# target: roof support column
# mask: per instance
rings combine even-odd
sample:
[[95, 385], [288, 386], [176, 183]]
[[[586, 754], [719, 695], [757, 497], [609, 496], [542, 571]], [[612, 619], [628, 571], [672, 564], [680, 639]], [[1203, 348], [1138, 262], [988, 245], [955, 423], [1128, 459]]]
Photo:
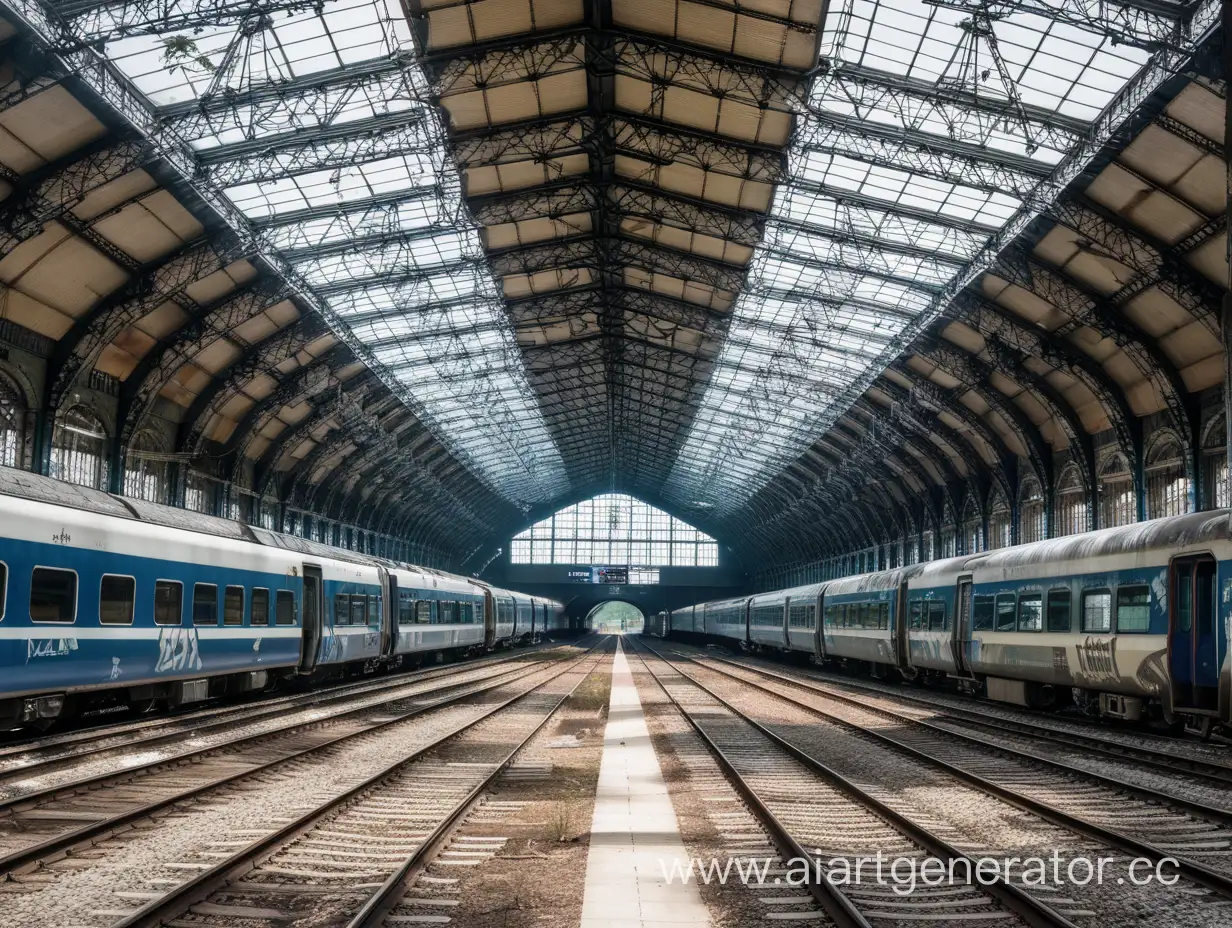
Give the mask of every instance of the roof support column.
[[[1223, 297], [1221, 320], [1222, 339], [1224, 347], [1224, 376], [1223, 393], [1225, 420], [1225, 444], [1228, 466], [1226, 479], [1232, 484], [1232, 279], [1224, 282], [1225, 289]], [[1229, 196], [1225, 208], [1227, 220], [1232, 225], [1232, 107], [1229, 103], [1229, 94], [1225, 94], [1225, 132], [1224, 141], [1225, 175]], [[1223, 3], [1223, 27], [1225, 42], [1232, 27], [1232, 4]], [[1232, 261], [1232, 233], [1226, 236], [1229, 261]], [[1212, 498], [1211, 488], [1204, 488], [1206, 498]], [[1232, 485], [1228, 489], [1229, 499], [1232, 499]]]

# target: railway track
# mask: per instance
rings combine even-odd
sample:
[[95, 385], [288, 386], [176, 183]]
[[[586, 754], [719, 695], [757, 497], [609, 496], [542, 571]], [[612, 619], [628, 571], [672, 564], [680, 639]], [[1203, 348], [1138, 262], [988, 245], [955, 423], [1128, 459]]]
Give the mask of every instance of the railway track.
[[[120, 895], [143, 905], [123, 915], [113, 928], [156, 928], [189, 917], [193, 926], [229, 928], [237, 923], [373, 928], [425, 920], [422, 916], [395, 915], [414, 879], [525, 746], [609, 653], [606, 647], [598, 654], [588, 653], [520, 691], [503, 696], [480, 715], [435, 735], [432, 739], [349, 787], [344, 793], [310, 804], [268, 833], [222, 842], [219, 849], [180, 862], [182, 866], [198, 868], [193, 876], [172, 886]], [[468, 843], [450, 851], [456, 861], [491, 854], [491, 843]]]
[[[807, 683], [784, 675], [730, 661], [699, 657], [698, 664], [817, 714], [848, 729], [898, 749], [964, 780], [970, 785], [1060, 825], [1131, 854], [1158, 861], [1168, 858], [1177, 860], [1180, 874], [1232, 899], [1232, 811], [1080, 769], [1046, 757], [961, 734], [881, 705], [836, 697]], [[716, 662], [739, 668], [734, 673]]]
[[168, 740], [196, 737], [218, 725], [253, 722], [293, 709], [305, 708], [450, 675], [459, 672], [527, 658], [539, 653], [559, 648], [561, 644], [550, 643], [428, 669], [319, 687], [308, 692], [269, 697], [238, 705], [215, 706], [185, 713], [89, 727], [53, 735], [28, 738], [0, 745], [0, 780], [19, 775], [29, 776], [41, 769], [49, 769], [60, 763], [74, 763], [114, 750], [137, 746], [146, 747]]
[[302, 724], [320, 724], [343, 719], [394, 699], [429, 691], [442, 678], [450, 685], [493, 678], [532, 665], [533, 661], [515, 658], [445, 671], [338, 694], [301, 704], [283, 704], [258, 713], [212, 719], [186, 730], [148, 732], [121, 742], [78, 746], [79, 750], [65, 757], [54, 747], [46, 758], [29, 758], [22, 766], [0, 772], [0, 812], [20, 800], [27, 800], [68, 788], [81, 788], [113, 777], [118, 769], [136, 770], [159, 763], [190, 760], [213, 751], [290, 730]]
[[[736, 711], [754, 709], [781, 743], [814, 758], [825, 756], [912, 821], [923, 823], [934, 820], [934, 809], [914, 798], [909, 771], [920, 766], [919, 791], [937, 792], [938, 803], [970, 802], [972, 809], [987, 804], [989, 821], [962, 826], [967, 841], [989, 856], [1026, 856], [1022, 841], [1038, 846], [1038, 835], [1051, 830], [1053, 846], [1103, 848], [1095, 853], [1125, 861], [1138, 857], [1158, 861], [1175, 857], [1185, 895], [1171, 894], [1168, 906], [1196, 904], [1209, 914], [1216, 905], [1227, 919], [1232, 885], [1224, 865], [1229, 859], [1229, 833], [1221, 822], [1200, 821], [1189, 813], [1147, 802], [1105, 787], [1055, 775], [1042, 777], [1039, 770], [954, 741], [948, 734], [922, 733], [909, 722], [864, 707], [843, 704], [843, 712], [819, 705], [822, 697], [800, 686], [799, 681], [756, 681], [707, 664], [709, 659], [699, 655], [691, 661], [697, 677], [673, 665], [675, 670]], [[991, 823], [993, 814], [1012, 820], [1007, 804], [1030, 815], [1020, 819], [1024, 830], [1021, 838], [1002, 828], [1008, 849], [980, 836], [998, 833]], [[1087, 909], [1098, 912], [1101, 904], [1120, 904], [1107, 893], [1095, 893]], [[961, 823], [965, 812], [947, 809], [947, 820]], [[1123, 876], [1116, 877], [1116, 893], [1131, 892]], [[1079, 903], [1090, 888], [1078, 887]], [[859, 723], [850, 716], [865, 713]]]
[[[797, 909], [797, 918], [824, 913], [837, 928], [867, 928], [874, 925], [907, 928], [926, 923], [961, 923], [969, 928], [1022, 925], [1034, 928], [1073, 928], [1074, 924], [1056, 899], [1049, 905], [1004, 879], [986, 886], [961, 879], [965, 860], [974, 870], [975, 861], [947, 839], [906, 819], [868, 791], [786, 741], [640, 642], [636, 656], [670, 701], [700, 737], [759, 822], [771, 836], [779, 854], [766, 875], [787, 885], [783, 892], [804, 889], [819, 908], [811, 913]], [[875, 860], [879, 854], [886, 861], [905, 859], [920, 862], [929, 857], [952, 863], [960, 879], [953, 884], [902, 895], [871, 879], [847, 885], [834, 875], [845, 867], [855, 874], [862, 860]], [[797, 861], [811, 861], [809, 868], [797, 867]], [[788, 884], [788, 878], [804, 880]]]
[[153, 815], [171, 814], [178, 805], [216, 789], [239, 783], [258, 774], [275, 773], [281, 765], [313, 758], [364, 736], [394, 729], [432, 711], [461, 705], [542, 672], [554, 662], [537, 661], [527, 666], [481, 670], [478, 680], [419, 683], [419, 693], [407, 694], [406, 689], [372, 704], [316, 719], [297, 719], [274, 732], [264, 731], [179, 756], [171, 760], [154, 759], [132, 765], [126, 769], [31, 793], [0, 805], [0, 872], [29, 870], [68, 854], [72, 850], [93, 846]]
[[[1209, 744], [1187, 743], [1188, 751], [1129, 743], [1105, 732], [1075, 730], [1081, 723], [1065, 719], [1044, 719], [1029, 721], [1024, 718], [1013, 719], [1000, 714], [1002, 707], [990, 704], [999, 714], [992, 714], [956, 704], [954, 699], [944, 695], [930, 697], [901, 687], [891, 689], [884, 686], [810, 671], [797, 671], [792, 677], [820, 687], [836, 698], [854, 699], [853, 693], [910, 703], [937, 714], [934, 720], [970, 727], [1002, 736], [1022, 735], [1038, 742], [1079, 749], [1111, 759], [1130, 760], [1137, 766], [1173, 775], [1181, 771], [1224, 788], [1232, 783], [1232, 755]], [[751, 659], [749, 665], [764, 669], [762, 660]], [[1133, 735], [1140, 739], [1162, 736]]]

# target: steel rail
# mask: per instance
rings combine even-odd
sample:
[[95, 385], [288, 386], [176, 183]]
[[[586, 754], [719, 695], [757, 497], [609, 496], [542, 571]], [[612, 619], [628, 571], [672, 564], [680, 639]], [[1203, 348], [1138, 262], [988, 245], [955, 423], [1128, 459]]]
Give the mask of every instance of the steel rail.
[[[855, 698], [834, 692], [805, 678], [791, 676], [726, 658], [703, 655], [701, 659], [734, 666], [750, 672], [782, 681], [785, 685], [798, 686], [869, 712], [880, 713], [895, 720], [909, 723], [947, 739], [957, 739], [973, 744], [982, 749], [993, 750], [1070, 774], [1079, 774], [1089, 780], [1100, 782], [1112, 788], [1131, 793], [1147, 801], [1171, 804], [1227, 825], [1232, 825], [1232, 809], [1214, 807], [1150, 787], [1137, 784], [1109, 775], [1072, 766], [1060, 761], [1020, 748], [986, 741], [975, 736], [940, 726], [928, 720], [918, 719], [886, 707], [870, 705]], [[761, 689], [766, 688], [755, 682], [746, 680], [720, 668], [710, 667], [716, 672], [722, 673]], [[1062, 739], [1057, 740], [1066, 747], [1082, 750], [1083, 746], [1070, 744]], [[1118, 757], [1122, 761], [1134, 761], [1133, 757]], [[775, 691], [765, 690], [782, 698], [788, 698]], [[1183, 771], [1182, 775], [1193, 775]], [[1178, 771], [1168, 770], [1175, 775]], [[886, 693], [886, 698], [894, 698]]]
[[[743, 684], [768, 693], [788, 703], [834, 722], [847, 729], [873, 738], [894, 750], [902, 752], [925, 764], [963, 781], [969, 785], [1069, 831], [1077, 833], [1138, 857], [1148, 859], [1158, 867], [1165, 862], [1174, 862], [1176, 873], [1225, 897], [1232, 898], [1232, 875], [1222, 873], [1196, 861], [1163, 850], [1149, 843], [1114, 830], [1076, 817], [1056, 807], [994, 782], [872, 729], [868, 729], [751, 681], [736, 677]], [[722, 674], [733, 677], [729, 672], [708, 668]]]
[[[597, 660], [591, 652], [607, 642], [605, 637], [580, 657], [538, 684], [499, 703], [479, 716], [456, 727], [433, 741], [392, 762], [360, 783], [301, 815], [275, 832], [258, 839], [222, 861], [175, 888], [169, 893], [152, 901], [116, 924], [111, 928], [160, 928], [215, 892], [224, 888], [282, 847], [300, 837], [345, 803], [377, 786], [400, 769], [437, 749], [443, 744], [473, 728], [589, 660]], [[538, 732], [585, 679], [588, 673], [554, 706], [526, 740]], [[502, 772], [525, 744], [524, 739], [499, 766], [494, 776]], [[449, 832], [444, 822], [427, 839], [441, 841]], [[372, 898], [386, 898], [392, 891], [390, 877]], [[396, 870], [396, 876], [409, 873], [408, 861], [415, 859], [414, 854]], [[452, 823], [458, 815], [452, 813], [447, 822]], [[465, 802], [473, 801], [473, 792]]]
[[[544, 668], [541, 661], [521, 673], [441, 698], [352, 732], [347, 733], [236, 772], [230, 773], [140, 806], [60, 834], [0, 857], [0, 874], [37, 866], [47, 858], [57, 859], [66, 856], [73, 847], [88, 842], [93, 846], [121, 828], [175, 804], [277, 766], [438, 709], [516, 682]], [[140, 772], [143, 768], [138, 767], [128, 771], [107, 774], [103, 779], [125, 779], [134, 771]], [[204, 750], [213, 751], [228, 749], [241, 742], [231, 742]], [[245, 738], [244, 742], [267, 738], [273, 733], [267, 732]], [[349, 715], [378, 709], [380, 704], [344, 713]], [[291, 727], [279, 733], [317, 724], [319, 719]], [[180, 764], [182, 757], [169, 762], [157, 761], [149, 766], [156, 767], [169, 763]], [[56, 788], [52, 793], [73, 790], [75, 786]], [[327, 721], [335, 721], [341, 716], [335, 716]]]
[[[108, 752], [150, 747], [166, 741], [198, 737], [204, 733], [227, 725], [252, 723], [287, 710], [308, 708], [330, 702], [377, 693], [384, 690], [427, 682], [460, 670], [479, 669], [514, 660], [521, 655], [506, 654], [477, 661], [451, 665], [389, 677], [342, 684], [321, 690], [257, 701], [243, 705], [213, 708], [201, 713], [200, 724], [140, 736], [137, 727], [129, 731], [139, 736], [118, 744], [88, 746], [83, 750], [66, 753], [27, 764], [0, 769], [0, 783], [12, 779], [29, 779], [58, 766], [71, 764]], [[0, 750], [0, 757], [52, 749], [71, 742], [49, 743], [28, 742], [23, 748], [7, 751]], [[122, 736], [130, 732], [112, 730], [98, 732], [76, 740], [87, 742]], [[150, 727], [173, 725], [177, 721], [189, 720], [191, 715], [145, 720], [144, 725]], [[535, 654], [538, 649], [523, 654]], [[6, 801], [0, 801], [1, 810]]]
[[[674, 664], [645, 642], [639, 642], [639, 646], [644, 647], [668, 666], [790, 756], [843, 792], [936, 858], [950, 862], [965, 861], [971, 874], [978, 872], [976, 859], [916, 824], [883, 802], [870, 795], [852, 781], [749, 717], [711, 689]], [[1077, 928], [1073, 922], [1036, 900], [1021, 889], [998, 875], [995, 881], [978, 884], [1007, 909], [1033, 928]], [[744, 782], [733, 765], [672, 695], [649, 664], [644, 665], [680, 713], [701, 736], [722, 767], [739, 784]], [[745, 784], [741, 794], [752, 794], [752, 789]], [[812, 859], [805, 852], [800, 859]]]

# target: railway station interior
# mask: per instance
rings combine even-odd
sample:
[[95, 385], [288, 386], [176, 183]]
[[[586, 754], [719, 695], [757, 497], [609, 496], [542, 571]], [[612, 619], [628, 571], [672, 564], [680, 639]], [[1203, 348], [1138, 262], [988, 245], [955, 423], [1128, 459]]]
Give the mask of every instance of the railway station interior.
[[776, 928], [1232, 928], [1232, 294], [1229, 234], [1228, 4], [1215, 0], [0, 0], [0, 928]]

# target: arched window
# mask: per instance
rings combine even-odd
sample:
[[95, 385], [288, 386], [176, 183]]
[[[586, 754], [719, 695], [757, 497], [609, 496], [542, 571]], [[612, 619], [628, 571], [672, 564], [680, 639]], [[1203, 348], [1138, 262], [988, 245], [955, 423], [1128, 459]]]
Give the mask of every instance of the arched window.
[[1154, 443], [1148, 453], [1146, 463], [1147, 503], [1147, 516], [1152, 519], [1183, 514], [1189, 511], [1188, 484], [1180, 443], [1173, 434], [1165, 434]]
[[1063, 469], [1057, 481], [1055, 506], [1054, 533], [1057, 537], [1081, 533], [1089, 530], [1089, 509], [1085, 490], [1078, 467], [1071, 463]]
[[157, 434], [149, 429], [137, 432], [130, 444], [126, 457], [124, 480], [124, 495], [131, 497], [157, 503], [167, 502], [167, 484], [168, 464], [164, 445]]
[[982, 516], [974, 495], [968, 494], [964, 503], [961, 528], [962, 553], [967, 554], [974, 554], [984, 550], [982, 542]]
[[184, 508], [204, 514], [212, 515], [217, 514], [221, 487], [218, 481], [208, 475], [189, 469], [185, 479], [185, 495]]
[[1020, 536], [1021, 543], [1028, 543], [1043, 540], [1046, 536], [1046, 519], [1045, 504], [1041, 484], [1034, 475], [1025, 477], [1021, 482], [1019, 492]]
[[1211, 422], [1206, 431], [1202, 446], [1203, 485], [1205, 489], [1203, 505], [1205, 509], [1228, 508], [1232, 503], [1232, 495], [1229, 491], [1229, 479], [1226, 440], [1226, 422], [1224, 414], [1220, 414]]
[[957, 537], [958, 529], [956, 517], [950, 501], [946, 499], [943, 506], [940, 529], [940, 549], [937, 555], [942, 559], [957, 556]]
[[932, 561], [935, 557], [935, 537], [933, 529], [927, 529], [921, 534], [920, 556], [919, 560], [922, 562]]
[[5, 377], [0, 377], [0, 465], [11, 467], [19, 467], [22, 460], [25, 406], [21, 391]]
[[627, 495], [604, 494], [562, 509], [513, 537], [510, 547], [511, 562], [517, 564], [627, 565], [633, 567], [670, 566], [718, 566], [718, 546], [716, 540], [665, 512]]
[[1099, 524], [1101, 528], [1119, 526], [1130, 524], [1137, 520], [1137, 505], [1132, 474], [1128, 460], [1124, 454], [1116, 451], [1105, 458], [1099, 469], [1098, 484]]
[[1008, 500], [1000, 487], [995, 487], [990, 498], [989, 507], [987, 550], [994, 550], [1007, 547], [1011, 544], [1012, 513]]
[[109, 480], [109, 467], [107, 457], [107, 436], [101, 421], [83, 406], [73, 406], [57, 417], [52, 439], [50, 475], [56, 479], [97, 489], [107, 489]]

